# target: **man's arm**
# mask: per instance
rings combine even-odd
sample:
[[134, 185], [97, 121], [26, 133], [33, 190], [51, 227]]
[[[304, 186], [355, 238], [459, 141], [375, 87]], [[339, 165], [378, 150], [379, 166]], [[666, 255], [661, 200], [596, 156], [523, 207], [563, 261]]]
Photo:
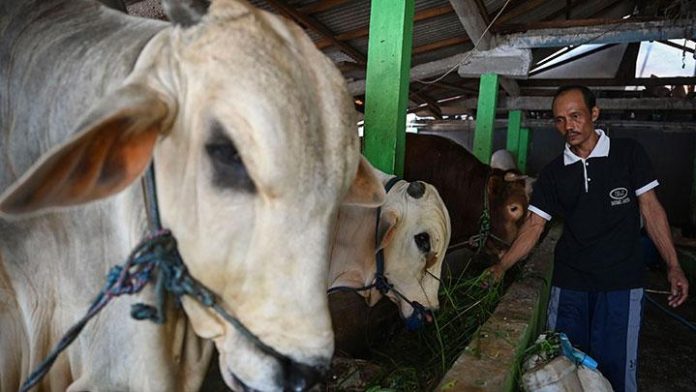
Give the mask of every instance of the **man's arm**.
[[671, 294], [668, 298], [668, 302], [670, 306], [675, 307], [680, 305], [685, 301], [688, 296], [688, 282], [679, 264], [676, 251], [673, 244], [669, 225], [666, 214], [655, 193], [654, 190], [649, 190], [638, 197], [641, 215], [642, 215], [648, 235], [655, 244], [662, 258], [666, 262], [668, 269], [668, 280], [671, 286]]
[[532, 212], [527, 212], [527, 215], [517, 237], [512, 244], [509, 250], [503, 255], [498, 263], [490, 267], [488, 270], [496, 281], [500, 280], [506, 271], [522, 258], [529, 254], [529, 253], [539, 240], [546, 224], [546, 220], [540, 216]]

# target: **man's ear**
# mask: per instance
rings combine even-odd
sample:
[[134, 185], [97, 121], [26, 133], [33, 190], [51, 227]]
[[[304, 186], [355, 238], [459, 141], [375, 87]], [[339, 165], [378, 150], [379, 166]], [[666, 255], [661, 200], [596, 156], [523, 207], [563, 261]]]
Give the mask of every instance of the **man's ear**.
[[598, 118], [600, 113], [600, 109], [596, 106], [595, 105], [592, 109], [591, 113], [593, 122], [597, 121]]
[[143, 85], [134, 84], [123, 87], [106, 96], [89, 113], [76, 132], [67, 142], [50, 150], [0, 197], [0, 214], [21, 214], [32, 213], [51, 208], [77, 205], [110, 196], [124, 189], [141, 175], [149, 163], [159, 134], [168, 128], [168, 120], [175, 111], [157, 92]]

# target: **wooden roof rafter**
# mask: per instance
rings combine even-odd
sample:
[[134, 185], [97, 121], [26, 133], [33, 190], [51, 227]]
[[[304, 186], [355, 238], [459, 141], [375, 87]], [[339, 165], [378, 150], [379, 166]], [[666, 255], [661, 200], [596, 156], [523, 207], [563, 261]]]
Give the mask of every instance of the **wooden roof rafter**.
[[334, 33], [324, 25], [313, 18], [301, 12], [289, 5], [283, 0], [264, 0], [270, 5], [276, 9], [280, 13], [289, 18], [294, 20], [307, 28], [311, 29], [328, 39], [335, 45], [359, 63], [366, 64], [366, 56], [351, 46], [336, 39]]
[[[352, 46], [345, 42], [339, 41], [335, 38], [335, 34], [327, 27], [312, 17], [301, 12], [289, 5], [283, 0], [264, 0], [270, 5], [274, 7], [279, 12], [285, 16], [290, 18], [332, 41], [332, 43], [338, 47], [362, 66], [366, 65], [367, 61], [367, 56], [362, 53]], [[411, 99], [418, 103], [422, 102], [426, 104], [431, 111], [436, 117], [441, 118], [441, 113], [436, 101], [430, 97], [421, 92], [417, 93], [411, 91], [409, 95]]]
[[307, 15], [328, 11], [352, 0], [321, 0], [310, 4], [303, 6], [297, 8], [297, 11]]
[[[453, 10], [450, 5], [434, 7], [419, 11], [414, 14], [414, 22], [425, 20], [451, 13]], [[335, 39], [339, 41], [348, 41], [369, 36], [369, 25], [358, 29], [335, 35]], [[334, 45], [332, 41], [325, 38], [314, 42], [319, 49], [324, 49], [330, 46]]]

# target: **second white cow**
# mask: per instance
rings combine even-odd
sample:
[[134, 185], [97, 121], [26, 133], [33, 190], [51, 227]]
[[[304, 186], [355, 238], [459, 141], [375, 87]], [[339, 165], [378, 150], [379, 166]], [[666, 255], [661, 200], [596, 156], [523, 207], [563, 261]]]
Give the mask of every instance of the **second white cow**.
[[[329, 291], [355, 289], [365, 298], [369, 306], [373, 306], [385, 295], [398, 305], [402, 316], [411, 330], [419, 327], [425, 318], [429, 318], [430, 311], [439, 308], [438, 294], [441, 269], [451, 231], [449, 214], [437, 191], [432, 185], [419, 181], [410, 182], [396, 179], [374, 168], [375, 173], [385, 186], [390, 185], [384, 204], [379, 208], [359, 206], [342, 206], [339, 211], [338, 227], [331, 256], [329, 275]], [[382, 287], [376, 278], [378, 257], [383, 257], [383, 275], [389, 288]]]

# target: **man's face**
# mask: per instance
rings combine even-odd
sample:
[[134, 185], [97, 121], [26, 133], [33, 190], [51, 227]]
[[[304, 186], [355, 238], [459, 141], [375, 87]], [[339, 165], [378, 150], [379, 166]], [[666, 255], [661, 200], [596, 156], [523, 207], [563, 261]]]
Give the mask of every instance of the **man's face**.
[[597, 138], [594, 128], [593, 123], [597, 118], [599, 114], [599, 110], [596, 106], [591, 109], [586, 106], [582, 93], [578, 90], [569, 90], [557, 97], [554, 103], [553, 108], [554, 119], [556, 129], [564, 136], [566, 141], [574, 151], [578, 149], [585, 150], [589, 153], [595, 145]]

